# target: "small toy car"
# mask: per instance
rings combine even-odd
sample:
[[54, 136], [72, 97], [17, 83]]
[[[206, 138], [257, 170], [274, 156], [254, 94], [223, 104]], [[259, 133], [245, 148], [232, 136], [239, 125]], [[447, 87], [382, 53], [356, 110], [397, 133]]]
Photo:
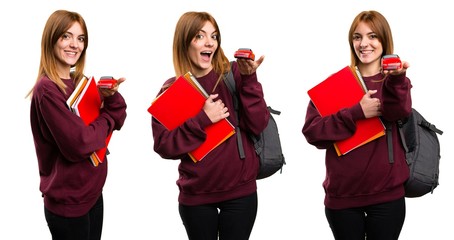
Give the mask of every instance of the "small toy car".
[[99, 88], [110, 89], [114, 87], [117, 82], [117, 80], [110, 76], [105, 76], [101, 77], [97, 84], [97, 85]]
[[247, 48], [240, 48], [235, 52], [234, 57], [237, 58], [243, 58], [250, 59], [254, 61], [255, 60], [255, 56], [251, 49]]
[[402, 63], [398, 55], [396, 54], [389, 54], [391, 55], [386, 55], [382, 57], [382, 61], [381, 66], [382, 64], [382, 70], [394, 70], [399, 69], [402, 67]]

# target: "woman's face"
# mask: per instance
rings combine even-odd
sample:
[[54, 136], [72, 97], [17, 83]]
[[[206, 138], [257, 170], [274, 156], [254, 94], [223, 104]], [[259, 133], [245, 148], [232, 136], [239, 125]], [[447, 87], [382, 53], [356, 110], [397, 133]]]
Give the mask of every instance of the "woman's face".
[[207, 21], [200, 31], [198, 33], [191, 42], [188, 51], [189, 57], [193, 65], [193, 74], [197, 77], [203, 76], [209, 73], [212, 69], [212, 59], [215, 52], [218, 47], [218, 34], [216, 30], [211, 22]]
[[353, 35], [353, 44], [356, 54], [360, 61], [363, 65], [378, 64], [379, 67], [381, 57], [383, 52], [383, 47], [376, 34], [370, 28], [365, 22], [360, 22], [356, 28]]
[[80, 57], [83, 50], [85, 46], [85, 34], [82, 29], [78, 22], [74, 22], [74, 23], [59, 39], [56, 43], [54, 49], [54, 53], [57, 59], [57, 67], [60, 77], [65, 78], [69, 77], [69, 73], [71, 66], [74, 66]]

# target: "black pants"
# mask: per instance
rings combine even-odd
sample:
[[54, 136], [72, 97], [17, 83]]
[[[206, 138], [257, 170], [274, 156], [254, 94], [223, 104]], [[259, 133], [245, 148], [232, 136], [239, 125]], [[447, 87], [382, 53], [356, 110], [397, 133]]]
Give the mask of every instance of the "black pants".
[[331, 229], [336, 240], [365, 240], [367, 235], [367, 240], [397, 240], [399, 236], [404, 223], [406, 211], [405, 198], [402, 198], [395, 201], [374, 205], [356, 208], [336, 210], [325, 208], [325, 213]]
[[219, 240], [245, 240], [249, 239], [256, 218], [258, 201], [257, 193], [244, 197], [223, 202], [198, 206], [185, 206], [180, 204], [179, 207], [180, 216], [186, 229], [189, 240], [217, 240], [219, 235]]
[[97, 240], [101, 239], [102, 228], [103, 220], [103, 199], [102, 194], [100, 197], [92, 208], [86, 215], [79, 217], [71, 218], [59, 216], [54, 214], [45, 208], [45, 217], [53, 240]]

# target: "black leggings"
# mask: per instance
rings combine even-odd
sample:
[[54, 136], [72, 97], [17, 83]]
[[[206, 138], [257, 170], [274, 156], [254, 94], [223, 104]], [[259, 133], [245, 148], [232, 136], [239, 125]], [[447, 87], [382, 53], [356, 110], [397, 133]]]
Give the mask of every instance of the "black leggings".
[[53, 240], [97, 240], [101, 239], [102, 228], [103, 222], [103, 199], [102, 194], [90, 211], [86, 214], [80, 217], [69, 218], [56, 215], [51, 212], [45, 208], [45, 217]]
[[405, 198], [402, 198], [395, 201], [363, 207], [347, 209], [336, 210], [325, 208], [325, 213], [331, 229], [336, 240], [365, 240], [367, 234], [367, 240], [397, 240], [399, 236], [404, 223], [406, 211], [405, 202]]
[[218, 203], [195, 206], [191, 206], [179, 205], [180, 216], [186, 229], [189, 240], [217, 240], [219, 235], [219, 240], [245, 240], [249, 239], [256, 217], [258, 200], [256, 192], [254, 194], [244, 197]]

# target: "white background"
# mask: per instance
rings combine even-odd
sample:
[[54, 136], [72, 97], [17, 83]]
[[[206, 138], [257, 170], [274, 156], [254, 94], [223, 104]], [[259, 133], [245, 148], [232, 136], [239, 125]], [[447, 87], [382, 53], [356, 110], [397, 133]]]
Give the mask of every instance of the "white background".
[[453, 38], [452, 25], [454, 18], [448, 1], [436, 0], [422, 2], [378, 0], [271, 1], [255, 0], [246, 1], [182, 0], [155, 1], [59, 0], [18, 0], [0, 2], [1, 47], [0, 68], [2, 73], [1, 114], [0, 215], [1, 222], [0, 239], [51, 239], [44, 217], [43, 204], [39, 189], [39, 173], [29, 123], [29, 100], [24, 97], [35, 81], [39, 65], [41, 34], [48, 16], [57, 9], [68, 9], [82, 14], [88, 26], [90, 40], [87, 55], [86, 74], [98, 77], [108, 75], [128, 78], [120, 89], [128, 104], [128, 115], [124, 127], [113, 135], [110, 145], [109, 172], [104, 190], [105, 208], [103, 239], [187, 239], [177, 208], [177, 161], [163, 160], [152, 149], [153, 142], [148, 107], [164, 81], [173, 75], [172, 54], [172, 42], [175, 25], [181, 14], [187, 11], [208, 11], [217, 19], [222, 35], [222, 48], [232, 61], [234, 51], [240, 47], [251, 47], [256, 54], [267, 56], [258, 71], [268, 104], [283, 112], [277, 119], [287, 162], [282, 174], [258, 181], [259, 209], [251, 239], [333, 239], [324, 214], [322, 182], [325, 174], [324, 152], [308, 144], [301, 132], [308, 100], [306, 91], [329, 75], [350, 63], [347, 33], [353, 18], [363, 10], [378, 10], [389, 20], [393, 33], [396, 53], [411, 64], [407, 75], [413, 82], [413, 106], [445, 132], [440, 138], [442, 149], [440, 184], [434, 193], [417, 199], [407, 199], [407, 215], [400, 239], [448, 239], [452, 229], [454, 176], [451, 172], [453, 167], [452, 138], [453, 128], [448, 118], [452, 113], [452, 75]]

